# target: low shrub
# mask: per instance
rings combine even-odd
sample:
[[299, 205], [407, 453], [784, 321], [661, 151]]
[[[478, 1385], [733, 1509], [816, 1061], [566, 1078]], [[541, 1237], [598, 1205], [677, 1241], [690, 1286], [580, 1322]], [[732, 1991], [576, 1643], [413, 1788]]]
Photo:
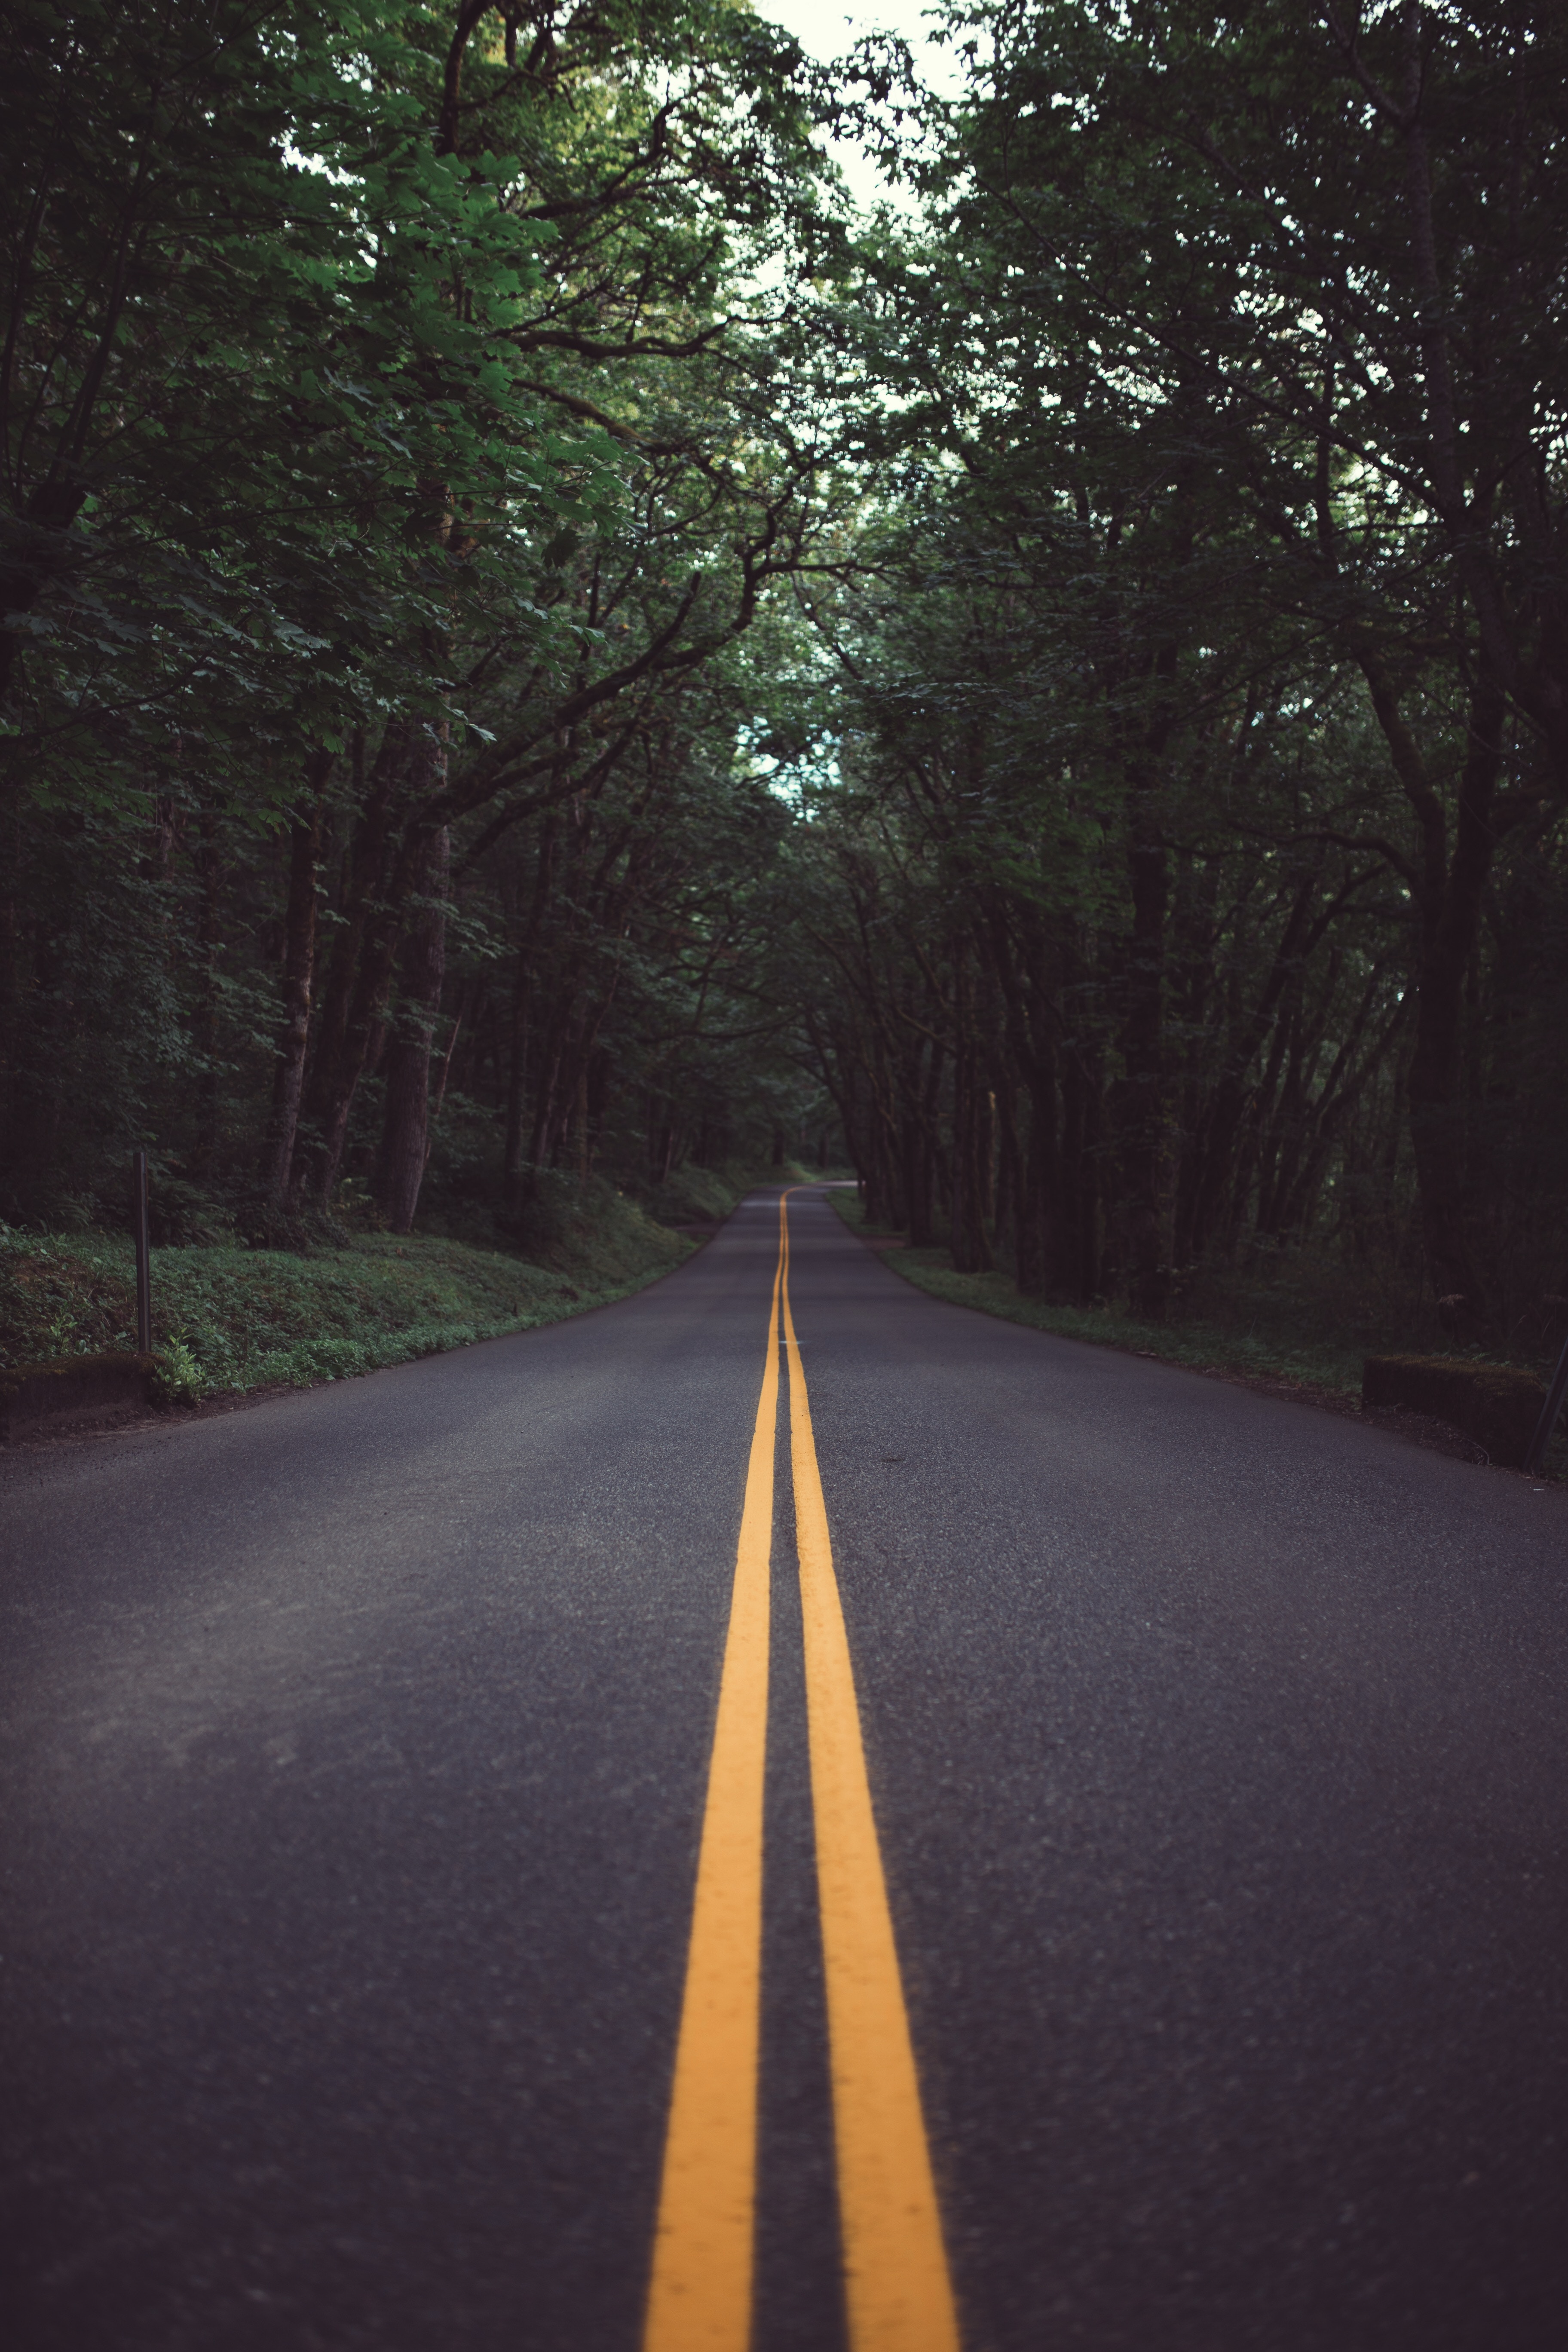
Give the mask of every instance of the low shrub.
[[183, 1335], [174, 1335], [154, 1353], [152, 1386], [154, 1396], [163, 1402], [195, 1404], [206, 1391], [206, 1374]]

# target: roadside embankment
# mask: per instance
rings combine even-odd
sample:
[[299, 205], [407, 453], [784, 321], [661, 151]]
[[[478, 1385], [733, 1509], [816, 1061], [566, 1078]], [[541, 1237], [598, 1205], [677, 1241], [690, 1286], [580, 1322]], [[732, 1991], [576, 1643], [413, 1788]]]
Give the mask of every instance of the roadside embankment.
[[[163, 1402], [189, 1403], [282, 1385], [310, 1386], [562, 1319], [628, 1295], [682, 1263], [753, 1181], [748, 1171], [684, 1171], [657, 1200], [666, 1214], [683, 1212], [687, 1231], [676, 1230], [607, 1183], [595, 1181], [561, 1198], [528, 1255], [447, 1238], [363, 1233], [301, 1252], [220, 1244], [155, 1248], [152, 1255], [153, 1393]], [[130, 1356], [136, 1345], [135, 1275], [130, 1237], [107, 1231], [37, 1234], [0, 1227], [0, 1374], [54, 1375], [83, 1360]]]
[[[226, 1246], [155, 1250], [153, 1261], [153, 1337], [158, 1386], [169, 1401], [191, 1402], [217, 1393], [340, 1378], [554, 1320], [627, 1294], [679, 1263], [695, 1244], [650, 1223], [642, 1262], [583, 1288], [555, 1269], [447, 1241], [366, 1236], [304, 1256]], [[0, 1242], [0, 1343], [9, 1369], [135, 1347], [135, 1287], [130, 1245], [119, 1235], [90, 1234], [79, 1236], [5, 1236]]]
[[[1072, 1339], [1130, 1352], [1341, 1413], [1361, 1415], [1436, 1448], [1479, 1461], [1497, 1458], [1466, 1418], [1440, 1417], [1433, 1409], [1363, 1400], [1366, 1350], [1352, 1339], [1290, 1340], [1275, 1334], [1239, 1331], [1185, 1318], [1159, 1326], [1139, 1321], [1113, 1307], [1064, 1305], [1024, 1295], [1005, 1270], [967, 1275], [955, 1270], [946, 1247], [910, 1247], [900, 1236], [867, 1225], [858, 1194], [843, 1189], [827, 1195], [847, 1224], [872, 1246], [885, 1245], [886, 1262], [903, 1278], [933, 1297]], [[1568, 1479], [1568, 1440], [1560, 1431], [1549, 1450], [1543, 1478]]]

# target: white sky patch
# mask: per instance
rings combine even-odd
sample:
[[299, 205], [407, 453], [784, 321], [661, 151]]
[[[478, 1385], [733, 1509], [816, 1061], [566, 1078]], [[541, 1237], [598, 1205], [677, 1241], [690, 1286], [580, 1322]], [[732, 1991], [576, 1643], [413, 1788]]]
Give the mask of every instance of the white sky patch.
[[[934, 44], [930, 36], [940, 20], [939, 12], [921, 0], [874, 0], [867, 6], [846, 5], [846, 0], [754, 0], [755, 14], [784, 27], [815, 59], [826, 63], [845, 54], [865, 36], [879, 30], [900, 34], [910, 46], [918, 74], [928, 86], [946, 97], [958, 97], [963, 79], [952, 48]], [[866, 206], [885, 200], [908, 207], [909, 190], [892, 187], [855, 143], [834, 141], [830, 147], [856, 202]]]

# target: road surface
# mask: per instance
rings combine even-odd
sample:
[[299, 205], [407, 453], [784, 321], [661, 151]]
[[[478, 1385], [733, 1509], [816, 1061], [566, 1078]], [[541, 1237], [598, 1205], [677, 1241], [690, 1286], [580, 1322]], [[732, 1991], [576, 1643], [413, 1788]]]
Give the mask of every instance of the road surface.
[[898, 1281], [810, 1192], [793, 1194], [784, 1287], [777, 1194], [756, 1193], [703, 1252], [650, 1291], [572, 1322], [212, 1420], [10, 1453], [0, 1465], [4, 1614], [4, 2341], [21, 2352], [1557, 2352], [1568, 2311], [1567, 1504], [1522, 1478], [1415, 1450], [1391, 1434], [941, 1305]]

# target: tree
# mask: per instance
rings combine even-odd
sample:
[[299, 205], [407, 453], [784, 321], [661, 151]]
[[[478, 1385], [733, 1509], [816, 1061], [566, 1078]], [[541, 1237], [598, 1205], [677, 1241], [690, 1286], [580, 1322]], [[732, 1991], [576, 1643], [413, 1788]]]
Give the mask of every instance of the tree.
[[1171, 488], [1198, 467], [1272, 558], [1274, 603], [1315, 625], [1337, 662], [1360, 671], [1409, 810], [1414, 845], [1378, 842], [1413, 894], [1416, 1013], [1408, 1096], [1429, 1265], [1458, 1331], [1495, 1328], [1469, 1232], [1461, 1002], [1497, 841], [1564, 791], [1564, 546], [1560, 462], [1563, 387], [1557, 236], [1568, 159], [1553, 96], [1564, 63], [1561, 21], [1551, 10], [1428, 10], [1409, 0], [1365, 23], [1342, 11], [1061, 5], [1016, 23], [1004, 12], [971, 10], [962, 21], [992, 37], [992, 52], [936, 183], [952, 188], [952, 227], [988, 257], [990, 290], [1010, 320], [999, 347], [1073, 416], [1136, 412], [1164, 431]]

